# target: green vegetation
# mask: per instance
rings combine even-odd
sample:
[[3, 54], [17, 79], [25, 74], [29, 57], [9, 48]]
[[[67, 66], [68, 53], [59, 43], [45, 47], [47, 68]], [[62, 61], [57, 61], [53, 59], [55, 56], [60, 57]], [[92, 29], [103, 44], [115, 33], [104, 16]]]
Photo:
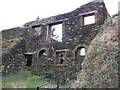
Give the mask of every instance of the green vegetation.
[[19, 42], [24, 38], [14, 38], [12, 39], [8, 39], [10, 40], [4, 39], [3, 38], [2, 43], [4, 47], [1, 48], [3, 49], [2, 52], [3, 54], [9, 52], [10, 49], [11, 51], [11, 47], [12, 48]]
[[[72, 83], [72, 87], [77, 88], [75, 87], [84, 88], [117, 88], [118, 86], [118, 70], [119, 52], [118, 41], [118, 37], [117, 20], [116, 22], [112, 22], [112, 26], [111, 23], [107, 25], [103, 25], [100, 32], [99, 33], [93, 40], [90, 45], [88, 49], [87, 56], [83, 62], [82, 69], [81, 73], [78, 74], [77, 79], [76, 81]], [[115, 21], [114, 19], [113, 21]]]
[[[16, 72], [19, 73], [27, 73], [25, 75], [18, 78], [13, 78], [1, 81], [0, 82], [2, 82], [2, 88], [37, 88], [37, 87], [42, 85], [50, 81], [50, 77], [48, 80], [48, 78], [44, 78], [40, 77], [28, 72], [24, 71], [22, 72]], [[54, 83], [50, 83], [42, 87], [43, 88], [55, 88], [56, 86], [56, 82], [52, 82]], [[68, 87], [66, 86], [62, 86], [64, 87], [60, 87], [63, 88]]]

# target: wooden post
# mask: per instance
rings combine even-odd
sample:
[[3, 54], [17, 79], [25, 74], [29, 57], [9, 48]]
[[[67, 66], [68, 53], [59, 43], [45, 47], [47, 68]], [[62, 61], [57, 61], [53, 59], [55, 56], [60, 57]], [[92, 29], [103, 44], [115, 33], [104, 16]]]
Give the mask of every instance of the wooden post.
[[57, 77], [57, 90], [59, 90], [59, 77]]

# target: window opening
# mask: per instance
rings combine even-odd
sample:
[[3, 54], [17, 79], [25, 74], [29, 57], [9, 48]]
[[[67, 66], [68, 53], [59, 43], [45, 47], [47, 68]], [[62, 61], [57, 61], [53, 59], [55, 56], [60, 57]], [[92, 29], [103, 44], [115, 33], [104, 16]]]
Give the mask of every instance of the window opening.
[[46, 50], [41, 50], [39, 53], [38, 57], [39, 61], [38, 63], [41, 65], [45, 65], [47, 60], [46, 56], [47, 58], [47, 54]]
[[59, 55], [59, 64], [63, 64], [64, 58], [64, 54], [62, 53], [60, 54]]
[[34, 28], [35, 30], [35, 35], [38, 35], [38, 37], [41, 33], [41, 27], [36, 27]]
[[32, 64], [32, 54], [25, 54], [25, 59], [26, 57], [27, 62], [26, 66], [30, 67]]
[[81, 48], [80, 51], [80, 56], [85, 56], [85, 48]]
[[64, 64], [65, 57], [65, 53], [63, 52], [57, 52], [57, 57], [56, 55], [57, 59], [57, 64]]
[[89, 14], [91, 15], [85, 15], [84, 18], [84, 25], [94, 24], [95, 22], [95, 15], [93, 14]]
[[55, 24], [57, 25], [52, 25], [51, 28], [51, 38], [53, 38], [55, 40], [62, 42], [62, 24]]
[[47, 56], [46, 50], [41, 50], [39, 53], [39, 57], [43, 56]]
[[80, 61], [84, 59], [85, 57], [86, 51], [84, 47], [81, 47], [77, 49], [75, 53], [75, 57], [77, 61]]

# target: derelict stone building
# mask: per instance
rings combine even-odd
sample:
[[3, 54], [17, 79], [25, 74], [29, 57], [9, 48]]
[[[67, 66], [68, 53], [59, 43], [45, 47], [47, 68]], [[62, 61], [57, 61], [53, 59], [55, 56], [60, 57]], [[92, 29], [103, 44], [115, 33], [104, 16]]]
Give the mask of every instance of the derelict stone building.
[[[81, 64], [87, 54], [87, 50], [90, 44], [90, 43], [96, 35], [100, 29], [100, 25], [104, 24], [104, 22], [107, 18], [108, 15], [104, 2], [95, 2], [93, 1], [89, 3], [82, 6], [71, 12], [43, 19], [38, 19], [34, 21], [26, 23], [22, 27], [12, 28], [14, 29], [4, 30], [2, 31], [3, 35], [3, 39], [10, 40], [10, 39], [19, 38], [19, 39], [16, 44], [12, 47], [7, 52], [3, 53], [2, 60], [3, 65], [4, 69], [3, 68], [3, 73], [11, 73], [17, 70], [20, 70], [29, 69], [34, 73], [39, 75], [45, 72], [50, 72], [62, 75], [64, 75], [67, 77], [72, 76], [73, 73], [77, 71], [81, 70]], [[59, 36], [53, 32], [55, 32], [55, 31], [59, 32]], [[3, 48], [7, 48], [4, 46], [3, 44]]]

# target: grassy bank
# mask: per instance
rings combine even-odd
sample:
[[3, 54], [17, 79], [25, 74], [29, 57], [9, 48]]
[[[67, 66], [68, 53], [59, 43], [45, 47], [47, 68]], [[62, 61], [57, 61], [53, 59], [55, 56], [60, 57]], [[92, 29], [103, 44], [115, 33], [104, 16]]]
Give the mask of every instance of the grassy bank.
[[[28, 73], [23, 76], [16, 78], [12, 78], [1, 81], [0, 82], [2, 82], [2, 88], [37, 88], [37, 87], [42, 85], [50, 81], [50, 79], [44, 78], [44, 79], [41, 77], [35, 75], [31, 73]], [[55, 83], [51, 83], [44, 86], [41, 88], [55, 88], [56, 87], [56, 83], [54, 82]], [[24, 72], [18, 72], [21, 73], [26, 73]], [[60, 88], [66, 88], [64, 87], [66, 86], [62, 87]]]

